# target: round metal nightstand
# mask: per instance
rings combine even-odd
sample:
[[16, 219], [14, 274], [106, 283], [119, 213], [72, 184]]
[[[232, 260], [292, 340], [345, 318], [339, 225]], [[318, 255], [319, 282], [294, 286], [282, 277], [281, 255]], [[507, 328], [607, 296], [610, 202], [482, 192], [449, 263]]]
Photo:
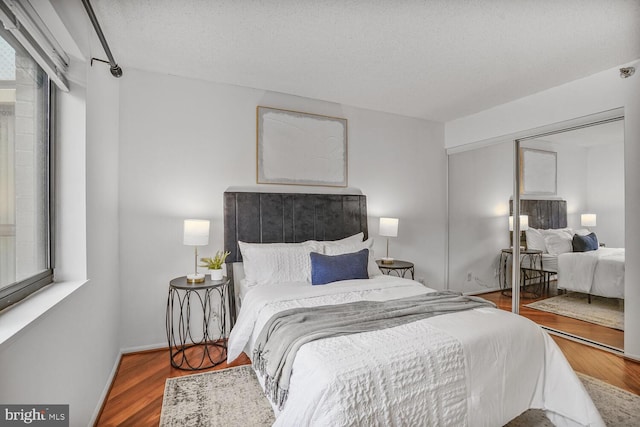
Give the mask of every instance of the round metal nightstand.
[[411, 278], [414, 279], [415, 272], [413, 263], [406, 261], [399, 260], [395, 260], [390, 264], [386, 264], [381, 261], [383, 260], [376, 260], [376, 262], [383, 274], [389, 275], [393, 273], [399, 277], [404, 278], [407, 272], [411, 273]]
[[[185, 275], [170, 281], [166, 314], [166, 329], [169, 348], [171, 365], [176, 368], [186, 370], [200, 370], [213, 367], [225, 361], [227, 353], [226, 340], [226, 295], [229, 281], [226, 277], [218, 281], [212, 281], [208, 275], [203, 283], [188, 283]], [[192, 318], [197, 316], [197, 323], [192, 325]], [[214, 304], [219, 302], [219, 308], [214, 310]]]
[[[536, 298], [541, 295], [542, 287], [547, 282], [543, 266], [542, 250], [520, 249], [520, 265], [521, 273], [520, 280], [521, 296], [524, 298]], [[511, 296], [511, 288], [507, 277], [508, 263], [509, 259], [513, 256], [513, 248], [502, 249], [499, 262], [499, 281], [502, 294], [506, 296]], [[528, 292], [527, 287], [531, 288]]]

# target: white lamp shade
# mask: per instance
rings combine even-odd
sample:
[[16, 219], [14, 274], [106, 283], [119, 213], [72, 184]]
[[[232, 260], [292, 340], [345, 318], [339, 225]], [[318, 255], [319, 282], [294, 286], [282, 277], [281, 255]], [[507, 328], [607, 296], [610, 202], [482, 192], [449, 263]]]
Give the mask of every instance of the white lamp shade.
[[587, 226], [595, 227], [597, 223], [596, 218], [596, 214], [591, 214], [587, 213], [589, 214], [581, 214], [581, 226]]
[[381, 216], [379, 226], [379, 235], [389, 237], [397, 237], [399, 220], [396, 218], [382, 218]]
[[209, 244], [209, 234], [210, 220], [186, 219], [184, 222], [184, 239], [183, 241], [184, 245], [197, 246], [204, 246]]
[[[528, 221], [528, 215], [520, 215], [520, 231], [524, 231], [528, 230], [529, 226]], [[513, 216], [509, 216], [509, 231], [513, 231]]]

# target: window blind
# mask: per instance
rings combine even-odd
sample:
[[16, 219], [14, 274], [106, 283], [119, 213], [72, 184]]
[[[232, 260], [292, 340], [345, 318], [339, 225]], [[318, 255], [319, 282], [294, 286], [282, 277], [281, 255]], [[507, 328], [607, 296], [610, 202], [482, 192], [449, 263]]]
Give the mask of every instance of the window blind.
[[28, 1], [0, 0], [0, 19], [5, 27], [21, 44], [48, 75], [58, 88], [64, 91], [69, 91], [68, 81], [66, 77], [69, 61], [68, 57], [35, 10]]

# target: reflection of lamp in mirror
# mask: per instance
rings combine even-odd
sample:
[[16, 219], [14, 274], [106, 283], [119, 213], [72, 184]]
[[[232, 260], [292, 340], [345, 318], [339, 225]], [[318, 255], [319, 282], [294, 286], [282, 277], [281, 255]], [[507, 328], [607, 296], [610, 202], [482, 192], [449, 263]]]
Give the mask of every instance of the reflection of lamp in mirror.
[[581, 214], [581, 226], [586, 227], [594, 227], [598, 224], [596, 220], [597, 218], [596, 214], [588, 213], [584, 214]]
[[379, 235], [387, 237], [387, 250], [386, 257], [382, 257], [382, 264], [393, 264], [395, 258], [389, 257], [389, 237], [397, 237], [398, 229], [398, 224], [399, 220], [396, 218], [382, 218], [381, 216], [379, 226]]
[[193, 246], [195, 247], [195, 253], [194, 274], [187, 274], [187, 283], [201, 283], [205, 281], [205, 277], [204, 274], [198, 274], [197, 268], [198, 256], [198, 252], [197, 247], [208, 245], [209, 241], [209, 229], [210, 223], [208, 220], [186, 219], [184, 222], [184, 226], [183, 230], [184, 234], [183, 241], [184, 245]]
[[[529, 228], [528, 215], [520, 215], [519, 223], [520, 229], [521, 234]], [[513, 230], [513, 216], [509, 216], [509, 231], [512, 232]]]

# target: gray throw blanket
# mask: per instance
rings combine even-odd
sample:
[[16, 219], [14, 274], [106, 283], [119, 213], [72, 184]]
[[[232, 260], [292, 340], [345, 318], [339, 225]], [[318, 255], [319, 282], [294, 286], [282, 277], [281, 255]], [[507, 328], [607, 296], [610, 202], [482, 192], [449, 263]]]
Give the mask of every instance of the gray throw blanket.
[[268, 320], [256, 340], [253, 353], [253, 363], [258, 372], [265, 377], [265, 387], [267, 395], [278, 408], [282, 408], [287, 398], [291, 371], [297, 352], [302, 345], [315, 340], [389, 328], [438, 315], [483, 307], [496, 307], [493, 303], [478, 297], [464, 296], [459, 292], [443, 291], [381, 302], [375, 301], [362, 301], [333, 305], [289, 309], [276, 314]]

